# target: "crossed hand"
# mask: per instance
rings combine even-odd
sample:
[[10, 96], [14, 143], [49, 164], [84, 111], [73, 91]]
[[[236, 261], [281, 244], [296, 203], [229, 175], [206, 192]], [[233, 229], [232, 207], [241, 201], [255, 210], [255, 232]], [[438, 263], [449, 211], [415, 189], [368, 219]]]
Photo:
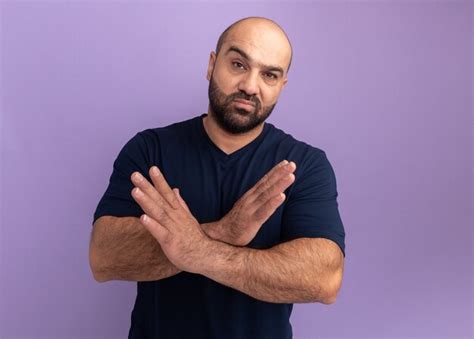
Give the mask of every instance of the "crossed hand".
[[[198, 274], [198, 262], [208, 256], [210, 244], [213, 240], [207, 236], [199, 223], [190, 211], [186, 203], [179, 194], [179, 189], [171, 189], [158, 167], [152, 166], [149, 171], [152, 184], [138, 172], [132, 173], [131, 180], [135, 186], [132, 192], [132, 196], [145, 213], [141, 216], [140, 221], [157, 240], [168, 259], [179, 269]], [[295, 178], [293, 173], [296, 168], [295, 163], [284, 160], [275, 166], [266, 174], [234, 204], [232, 209], [220, 220], [215, 222], [223, 235], [230, 243], [239, 246], [244, 246], [250, 242], [263, 224], [274, 212], [285, 199], [284, 190], [292, 184]]]

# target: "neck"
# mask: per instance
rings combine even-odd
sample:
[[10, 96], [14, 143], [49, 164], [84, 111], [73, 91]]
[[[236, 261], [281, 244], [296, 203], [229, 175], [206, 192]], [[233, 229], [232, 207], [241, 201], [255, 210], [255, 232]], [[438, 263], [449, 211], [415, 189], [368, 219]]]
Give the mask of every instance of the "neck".
[[248, 132], [236, 135], [237, 134], [232, 134], [224, 130], [218, 125], [213, 116], [209, 107], [208, 113], [203, 119], [204, 128], [209, 137], [215, 145], [227, 154], [230, 154], [245, 146], [257, 138], [260, 134], [262, 132], [264, 123], [255, 128]]

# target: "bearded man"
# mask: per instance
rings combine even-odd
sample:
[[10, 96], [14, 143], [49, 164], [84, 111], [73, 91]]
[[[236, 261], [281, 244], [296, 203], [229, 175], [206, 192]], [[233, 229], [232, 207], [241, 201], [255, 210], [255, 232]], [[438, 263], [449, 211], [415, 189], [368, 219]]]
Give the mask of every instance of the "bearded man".
[[209, 103], [208, 112], [170, 125], [141, 131], [127, 142], [116, 158], [108, 186], [95, 211], [89, 255], [92, 272], [96, 281], [122, 280], [137, 281], [137, 295], [131, 318], [129, 338], [173, 339], [177, 338], [246, 339], [257, 338], [292, 339], [292, 327], [289, 320], [294, 303], [319, 302], [325, 304], [334, 303], [342, 282], [345, 253], [345, 233], [338, 209], [335, 173], [324, 151], [295, 138], [267, 122], [287, 81], [293, 52], [287, 35], [280, 26], [270, 19], [259, 17], [248, 17], [235, 22], [220, 35], [215, 52], [211, 52], [207, 71]]

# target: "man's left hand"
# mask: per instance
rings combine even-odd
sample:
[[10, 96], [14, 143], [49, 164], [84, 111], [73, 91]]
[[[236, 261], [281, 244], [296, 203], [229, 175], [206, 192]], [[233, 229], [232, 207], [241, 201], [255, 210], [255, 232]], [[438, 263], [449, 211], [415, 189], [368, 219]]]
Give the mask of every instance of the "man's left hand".
[[132, 181], [136, 187], [132, 191], [132, 196], [145, 213], [139, 220], [159, 242], [163, 251], [170, 261], [181, 270], [196, 273], [200, 272], [200, 264], [208, 257], [209, 249], [213, 240], [206, 235], [198, 222], [187, 208], [184, 208], [166, 181], [164, 177], [157, 167], [153, 165], [149, 172], [153, 185], [138, 172], [134, 172], [131, 177]]

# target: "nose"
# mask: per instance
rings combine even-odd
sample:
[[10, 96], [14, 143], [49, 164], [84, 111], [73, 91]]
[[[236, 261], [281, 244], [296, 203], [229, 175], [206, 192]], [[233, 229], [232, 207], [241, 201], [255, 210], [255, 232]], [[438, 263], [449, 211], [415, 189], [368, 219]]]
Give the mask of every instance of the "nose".
[[248, 73], [244, 75], [239, 83], [238, 89], [243, 92], [250, 96], [256, 96], [258, 93], [258, 73], [254, 72], [246, 72]]

